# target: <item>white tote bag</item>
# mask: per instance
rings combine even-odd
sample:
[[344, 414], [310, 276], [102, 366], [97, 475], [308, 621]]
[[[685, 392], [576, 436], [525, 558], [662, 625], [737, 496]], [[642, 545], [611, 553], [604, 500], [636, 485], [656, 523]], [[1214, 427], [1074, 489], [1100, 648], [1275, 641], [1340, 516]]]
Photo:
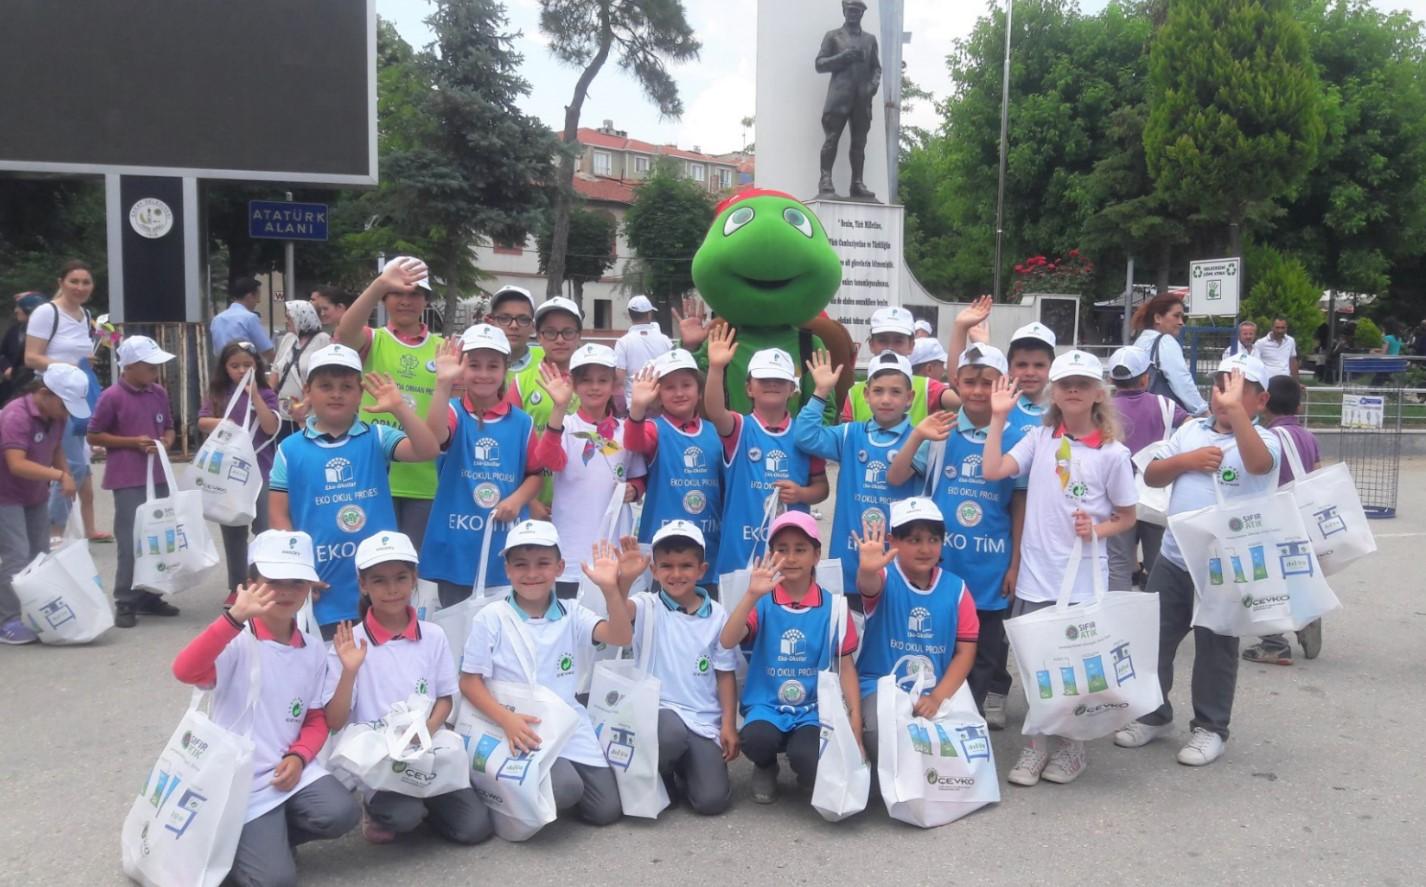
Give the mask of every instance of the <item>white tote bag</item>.
[[870, 767], [853, 732], [840, 678], [841, 650], [847, 615], [847, 600], [837, 596], [833, 601], [828, 644], [830, 665], [818, 674], [817, 701], [821, 732], [817, 770], [811, 800], [812, 806], [827, 821], [836, 822], [865, 810], [870, 788]]
[[1157, 398], [1161, 413], [1164, 431], [1162, 439], [1146, 446], [1133, 454], [1132, 461], [1135, 467], [1135, 480], [1138, 493], [1137, 519], [1160, 526], [1166, 526], [1172, 486], [1157, 487], [1149, 486], [1144, 480], [1146, 468], [1166, 447], [1175, 430], [1172, 423], [1176, 403], [1160, 395], [1149, 395]]
[[883, 799], [891, 818], [927, 829], [947, 824], [1001, 798], [987, 724], [978, 712], [968, 684], [963, 683], [951, 699], [944, 702], [933, 719], [915, 717], [912, 704], [932, 685], [933, 677], [923, 669], [917, 669], [909, 692], [898, 684], [896, 674], [902, 666], [900, 662], [877, 684], [878, 776]]
[[1301, 515], [1324, 575], [1333, 575], [1350, 563], [1378, 549], [1357, 489], [1346, 463], [1336, 463], [1311, 472], [1302, 462], [1300, 454], [1291, 435], [1281, 431], [1274, 431], [1281, 443], [1284, 456], [1292, 469], [1294, 480], [1279, 489], [1291, 493]]
[[652, 594], [643, 597], [641, 635], [638, 658], [600, 661], [594, 665], [588, 709], [600, 746], [615, 776], [624, 815], [653, 819], [670, 804], [670, 800], [658, 770], [658, 727], [661, 687], [659, 679], [651, 674], [655, 655], [654, 641], [655, 625], [664, 606]]
[[[249, 695], [243, 719], [247, 726], [241, 733], [215, 724], [204, 709], [211, 704], [211, 692], [194, 691], [192, 703], [152, 769], [126, 817], [121, 834], [122, 866], [128, 877], [149, 887], [218, 887], [229, 874], [247, 813], [254, 771], [254, 745], [249, 737], [260, 686], [260, 656], [255, 648], [250, 653]], [[243, 632], [237, 642], [257, 645], [250, 632]]]
[[470, 705], [463, 706], [455, 731], [464, 737], [472, 785], [491, 811], [495, 833], [507, 841], [526, 841], [557, 816], [549, 770], [578, 726], [579, 716], [559, 695], [537, 683], [533, 645], [512, 613], [504, 621], [526, 675], [526, 682], [486, 680], [486, 687], [499, 702], [510, 710], [539, 718], [534, 729], [541, 739], [541, 746], [533, 752], [517, 753], [510, 747], [503, 729]]
[[[203, 512], [207, 519], [226, 526], [247, 526], [254, 520], [263, 483], [262, 474], [257, 462], [257, 452], [253, 445], [253, 428], [256, 412], [250, 401], [241, 422], [234, 421], [233, 413], [238, 401], [248, 389], [254, 373], [249, 370], [228, 401], [219, 424], [200, 447], [190, 467], [189, 477], [194, 487], [202, 494]], [[272, 443], [273, 438], [269, 438], [264, 448]]]
[[1132, 591], [1105, 591], [1103, 571], [1093, 566], [1094, 600], [1073, 606], [1069, 603], [1086, 544], [1077, 538], [1067, 565], [1056, 605], [1005, 621], [1005, 628], [1013, 649], [1029, 709], [1021, 732], [1026, 735], [1051, 735], [1084, 741], [1110, 735], [1136, 718], [1158, 709], [1163, 700], [1157, 673], [1159, 642], [1159, 601], [1156, 593]]
[[325, 766], [347, 786], [359, 785], [371, 791], [384, 791], [419, 798], [428, 798], [470, 787], [470, 767], [462, 740], [453, 731], [441, 729], [432, 735], [427, 723], [434, 700], [425, 695], [413, 694], [407, 700], [395, 703], [383, 718], [375, 722], [349, 724], [331, 742], [334, 748]]
[[[624, 500], [628, 483], [616, 483], [597, 526], [595, 541], [606, 541], [617, 545], [621, 537], [632, 533], [634, 526], [631, 509]], [[580, 693], [590, 693], [594, 667], [599, 662], [618, 659], [620, 649], [600, 644], [590, 648], [582, 646], [574, 651]], [[602, 591], [580, 571], [579, 586], [575, 603], [591, 610], [601, 617], [608, 617], [607, 605]], [[562, 552], [566, 558], [582, 563], [590, 559], [591, 552]]]
[[1197, 591], [1192, 623], [1224, 636], [1251, 637], [1297, 630], [1341, 605], [1326, 581], [1292, 493], [1282, 491], [1226, 502], [1215, 476], [1216, 504], [1170, 516], [1170, 524]]
[[71, 508], [63, 542], [58, 549], [37, 556], [13, 578], [12, 587], [19, 601], [23, 618], [43, 643], [62, 645], [91, 643], [114, 625], [113, 610], [90, 552], [88, 542], [84, 535], [78, 508]]
[[[133, 585], [163, 594], [180, 591], [199, 586], [204, 571], [218, 564], [219, 556], [204, 517], [202, 492], [178, 489], [168, 454], [160, 443], [155, 453], [150, 455], [146, 471], [146, 500], [137, 507], [134, 522], [135, 559]], [[161, 467], [170, 494], [165, 498], [157, 499], [153, 477], [155, 458]]]
[[746, 595], [751, 576], [751, 572], [757, 561], [761, 548], [764, 553], [770, 541], [767, 537], [772, 523], [782, 510], [777, 491], [775, 490], [765, 500], [762, 519], [754, 535], [754, 542], [747, 565], [743, 568], [718, 576], [719, 601], [730, 615]]
[[[445, 634], [458, 672], [463, 659], [464, 649], [474, 617], [481, 609], [493, 602], [499, 600], [511, 590], [509, 586], [486, 588], [487, 570], [494, 526], [492, 521], [487, 521], [483, 536], [477, 576], [470, 597], [451, 606], [427, 611], [426, 617], [419, 617], [425, 618], [441, 627]], [[464, 703], [463, 697], [458, 697], [454, 714], [457, 718]], [[424, 604], [429, 607], [432, 601], [429, 591]], [[434, 598], [435, 604], [439, 604], [438, 590]]]

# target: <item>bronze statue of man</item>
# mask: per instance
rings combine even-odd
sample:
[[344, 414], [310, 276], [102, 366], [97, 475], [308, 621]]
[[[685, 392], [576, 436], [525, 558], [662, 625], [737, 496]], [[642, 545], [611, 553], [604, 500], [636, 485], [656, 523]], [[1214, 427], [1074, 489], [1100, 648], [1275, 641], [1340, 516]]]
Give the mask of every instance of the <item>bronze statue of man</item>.
[[861, 23], [867, 4], [862, 0], [842, 0], [843, 26], [825, 33], [815, 62], [816, 72], [832, 74], [822, 115], [825, 138], [820, 157], [821, 171], [818, 196], [836, 196], [832, 173], [842, 131], [850, 123], [851, 135], [849, 153], [852, 176], [850, 196], [854, 200], [875, 201], [877, 196], [867, 188], [863, 180], [866, 142], [871, 125], [873, 100], [879, 89], [881, 74], [878, 46], [875, 36], [862, 30]]

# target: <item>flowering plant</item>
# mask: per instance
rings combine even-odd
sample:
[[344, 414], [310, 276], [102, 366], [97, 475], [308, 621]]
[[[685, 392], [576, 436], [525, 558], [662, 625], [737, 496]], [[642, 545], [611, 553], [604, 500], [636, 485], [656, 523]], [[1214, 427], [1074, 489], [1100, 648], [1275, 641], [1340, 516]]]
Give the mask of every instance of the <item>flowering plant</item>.
[[1028, 292], [1086, 294], [1091, 290], [1095, 266], [1075, 248], [1062, 255], [1052, 258], [1042, 255], [1028, 257], [1014, 266], [1014, 281], [1011, 288], [1011, 295], [1016, 298]]

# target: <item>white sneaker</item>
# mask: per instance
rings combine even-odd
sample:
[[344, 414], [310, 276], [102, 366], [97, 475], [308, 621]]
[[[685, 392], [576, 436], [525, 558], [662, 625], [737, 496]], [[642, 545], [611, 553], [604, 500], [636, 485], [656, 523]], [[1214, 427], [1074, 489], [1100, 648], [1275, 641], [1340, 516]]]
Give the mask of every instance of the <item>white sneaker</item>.
[[1004, 730], [1006, 723], [1006, 706], [1007, 698], [1005, 694], [988, 693], [984, 702], [984, 717], [990, 730]]
[[1024, 747], [1017, 762], [1008, 775], [1008, 781], [1014, 784], [1027, 787], [1037, 784], [1049, 761], [1049, 755], [1045, 749], [1032, 743]]
[[1044, 780], [1060, 784], [1067, 784], [1075, 780], [1087, 768], [1087, 759], [1084, 742], [1055, 738], [1056, 747], [1041, 775]]
[[1114, 733], [1114, 741], [1117, 746], [1128, 748], [1136, 748], [1141, 747], [1161, 737], [1169, 735], [1173, 732], [1172, 722], [1162, 725], [1150, 725], [1136, 720]]
[[1177, 756], [1178, 763], [1188, 766], [1202, 766], [1212, 763], [1221, 756], [1225, 748], [1225, 740], [1215, 732], [1201, 728], [1194, 728], [1188, 743], [1181, 748]]

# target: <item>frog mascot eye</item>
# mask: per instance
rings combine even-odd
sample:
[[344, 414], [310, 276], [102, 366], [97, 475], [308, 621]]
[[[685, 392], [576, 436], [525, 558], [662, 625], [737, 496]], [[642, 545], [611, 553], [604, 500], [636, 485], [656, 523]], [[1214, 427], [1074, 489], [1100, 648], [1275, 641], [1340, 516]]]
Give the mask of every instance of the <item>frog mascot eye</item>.
[[725, 237], [729, 236], [752, 221], [755, 216], [755, 211], [750, 207], [741, 207], [728, 215], [723, 227], [723, 233]]
[[814, 237], [814, 232], [812, 224], [807, 215], [802, 211], [798, 209], [789, 207], [783, 211], [783, 217], [786, 222], [791, 225], [799, 231], [806, 237], [810, 239]]

